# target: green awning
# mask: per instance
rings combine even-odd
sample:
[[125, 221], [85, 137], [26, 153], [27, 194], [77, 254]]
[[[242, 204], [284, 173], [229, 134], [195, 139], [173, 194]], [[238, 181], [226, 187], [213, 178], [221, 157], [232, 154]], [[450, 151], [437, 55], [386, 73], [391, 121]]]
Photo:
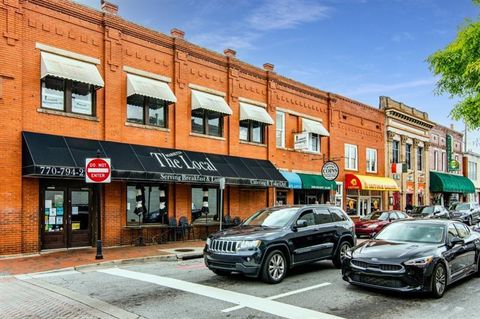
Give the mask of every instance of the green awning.
[[430, 172], [430, 192], [441, 193], [443, 192], [448, 193], [475, 193], [475, 187], [471, 180], [466, 177], [458, 175], [450, 174], [435, 172]]
[[334, 181], [329, 181], [325, 179], [322, 175], [306, 174], [296, 173], [299, 175], [302, 182], [302, 188], [305, 189], [310, 189], [331, 190], [336, 190], [336, 182]]

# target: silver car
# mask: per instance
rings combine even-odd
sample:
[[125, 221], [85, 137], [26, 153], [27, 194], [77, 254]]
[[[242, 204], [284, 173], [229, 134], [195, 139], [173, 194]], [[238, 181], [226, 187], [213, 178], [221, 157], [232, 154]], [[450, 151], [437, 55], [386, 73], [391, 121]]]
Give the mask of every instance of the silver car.
[[450, 217], [453, 219], [460, 220], [468, 225], [472, 225], [478, 221], [480, 217], [480, 208], [479, 204], [475, 202], [471, 202], [467, 203], [458, 202], [453, 204], [449, 207]]

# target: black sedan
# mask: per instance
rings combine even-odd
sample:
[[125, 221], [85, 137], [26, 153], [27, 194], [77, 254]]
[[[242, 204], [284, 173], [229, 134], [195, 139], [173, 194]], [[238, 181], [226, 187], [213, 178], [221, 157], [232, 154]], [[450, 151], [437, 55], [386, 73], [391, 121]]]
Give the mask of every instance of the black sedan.
[[442, 297], [447, 286], [456, 281], [472, 274], [479, 274], [480, 270], [480, 234], [476, 232], [471, 232], [469, 228], [461, 222], [445, 220], [412, 220], [393, 223], [382, 230], [374, 239], [366, 241], [348, 251], [342, 261], [342, 273], [343, 279], [351, 284], [395, 291], [408, 292], [412, 291], [429, 292], [436, 298]]

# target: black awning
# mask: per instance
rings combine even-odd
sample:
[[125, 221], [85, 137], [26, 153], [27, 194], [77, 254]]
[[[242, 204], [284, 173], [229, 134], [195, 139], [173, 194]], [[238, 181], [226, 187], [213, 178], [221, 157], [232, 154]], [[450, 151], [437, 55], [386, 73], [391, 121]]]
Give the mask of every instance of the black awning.
[[85, 159], [98, 156], [96, 151], [100, 151], [100, 157], [111, 157], [112, 173], [112, 180], [150, 181], [210, 184], [217, 184], [219, 178], [225, 177], [227, 184], [231, 185], [287, 187], [287, 182], [270, 161], [263, 160], [171, 149], [114, 142], [75, 138], [28, 132], [23, 132], [22, 176], [48, 177], [84, 178]]

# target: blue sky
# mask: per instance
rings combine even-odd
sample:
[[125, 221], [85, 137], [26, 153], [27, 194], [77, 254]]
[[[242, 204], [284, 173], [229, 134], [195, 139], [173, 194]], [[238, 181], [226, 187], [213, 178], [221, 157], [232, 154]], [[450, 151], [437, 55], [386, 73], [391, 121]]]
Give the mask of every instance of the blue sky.
[[[435, 79], [432, 75], [425, 60], [430, 54], [447, 45], [455, 36], [459, 26], [463, 24], [466, 18], [476, 18], [480, 11], [470, 0], [266, 0], [174, 0], [111, 0], [119, 6], [119, 15], [134, 22], [167, 34], [174, 27], [184, 30], [188, 41], [219, 52], [228, 47], [237, 50], [237, 58], [260, 67], [266, 62], [274, 64], [277, 73], [324, 90], [342, 94], [378, 108], [378, 96], [385, 95], [429, 113], [430, 119], [444, 125], [454, 123], [449, 117], [450, 110], [455, 101], [443, 96], [434, 96]], [[100, 0], [81, 0], [77, 1], [99, 9]], [[462, 123], [455, 123], [456, 129], [463, 129]]]

